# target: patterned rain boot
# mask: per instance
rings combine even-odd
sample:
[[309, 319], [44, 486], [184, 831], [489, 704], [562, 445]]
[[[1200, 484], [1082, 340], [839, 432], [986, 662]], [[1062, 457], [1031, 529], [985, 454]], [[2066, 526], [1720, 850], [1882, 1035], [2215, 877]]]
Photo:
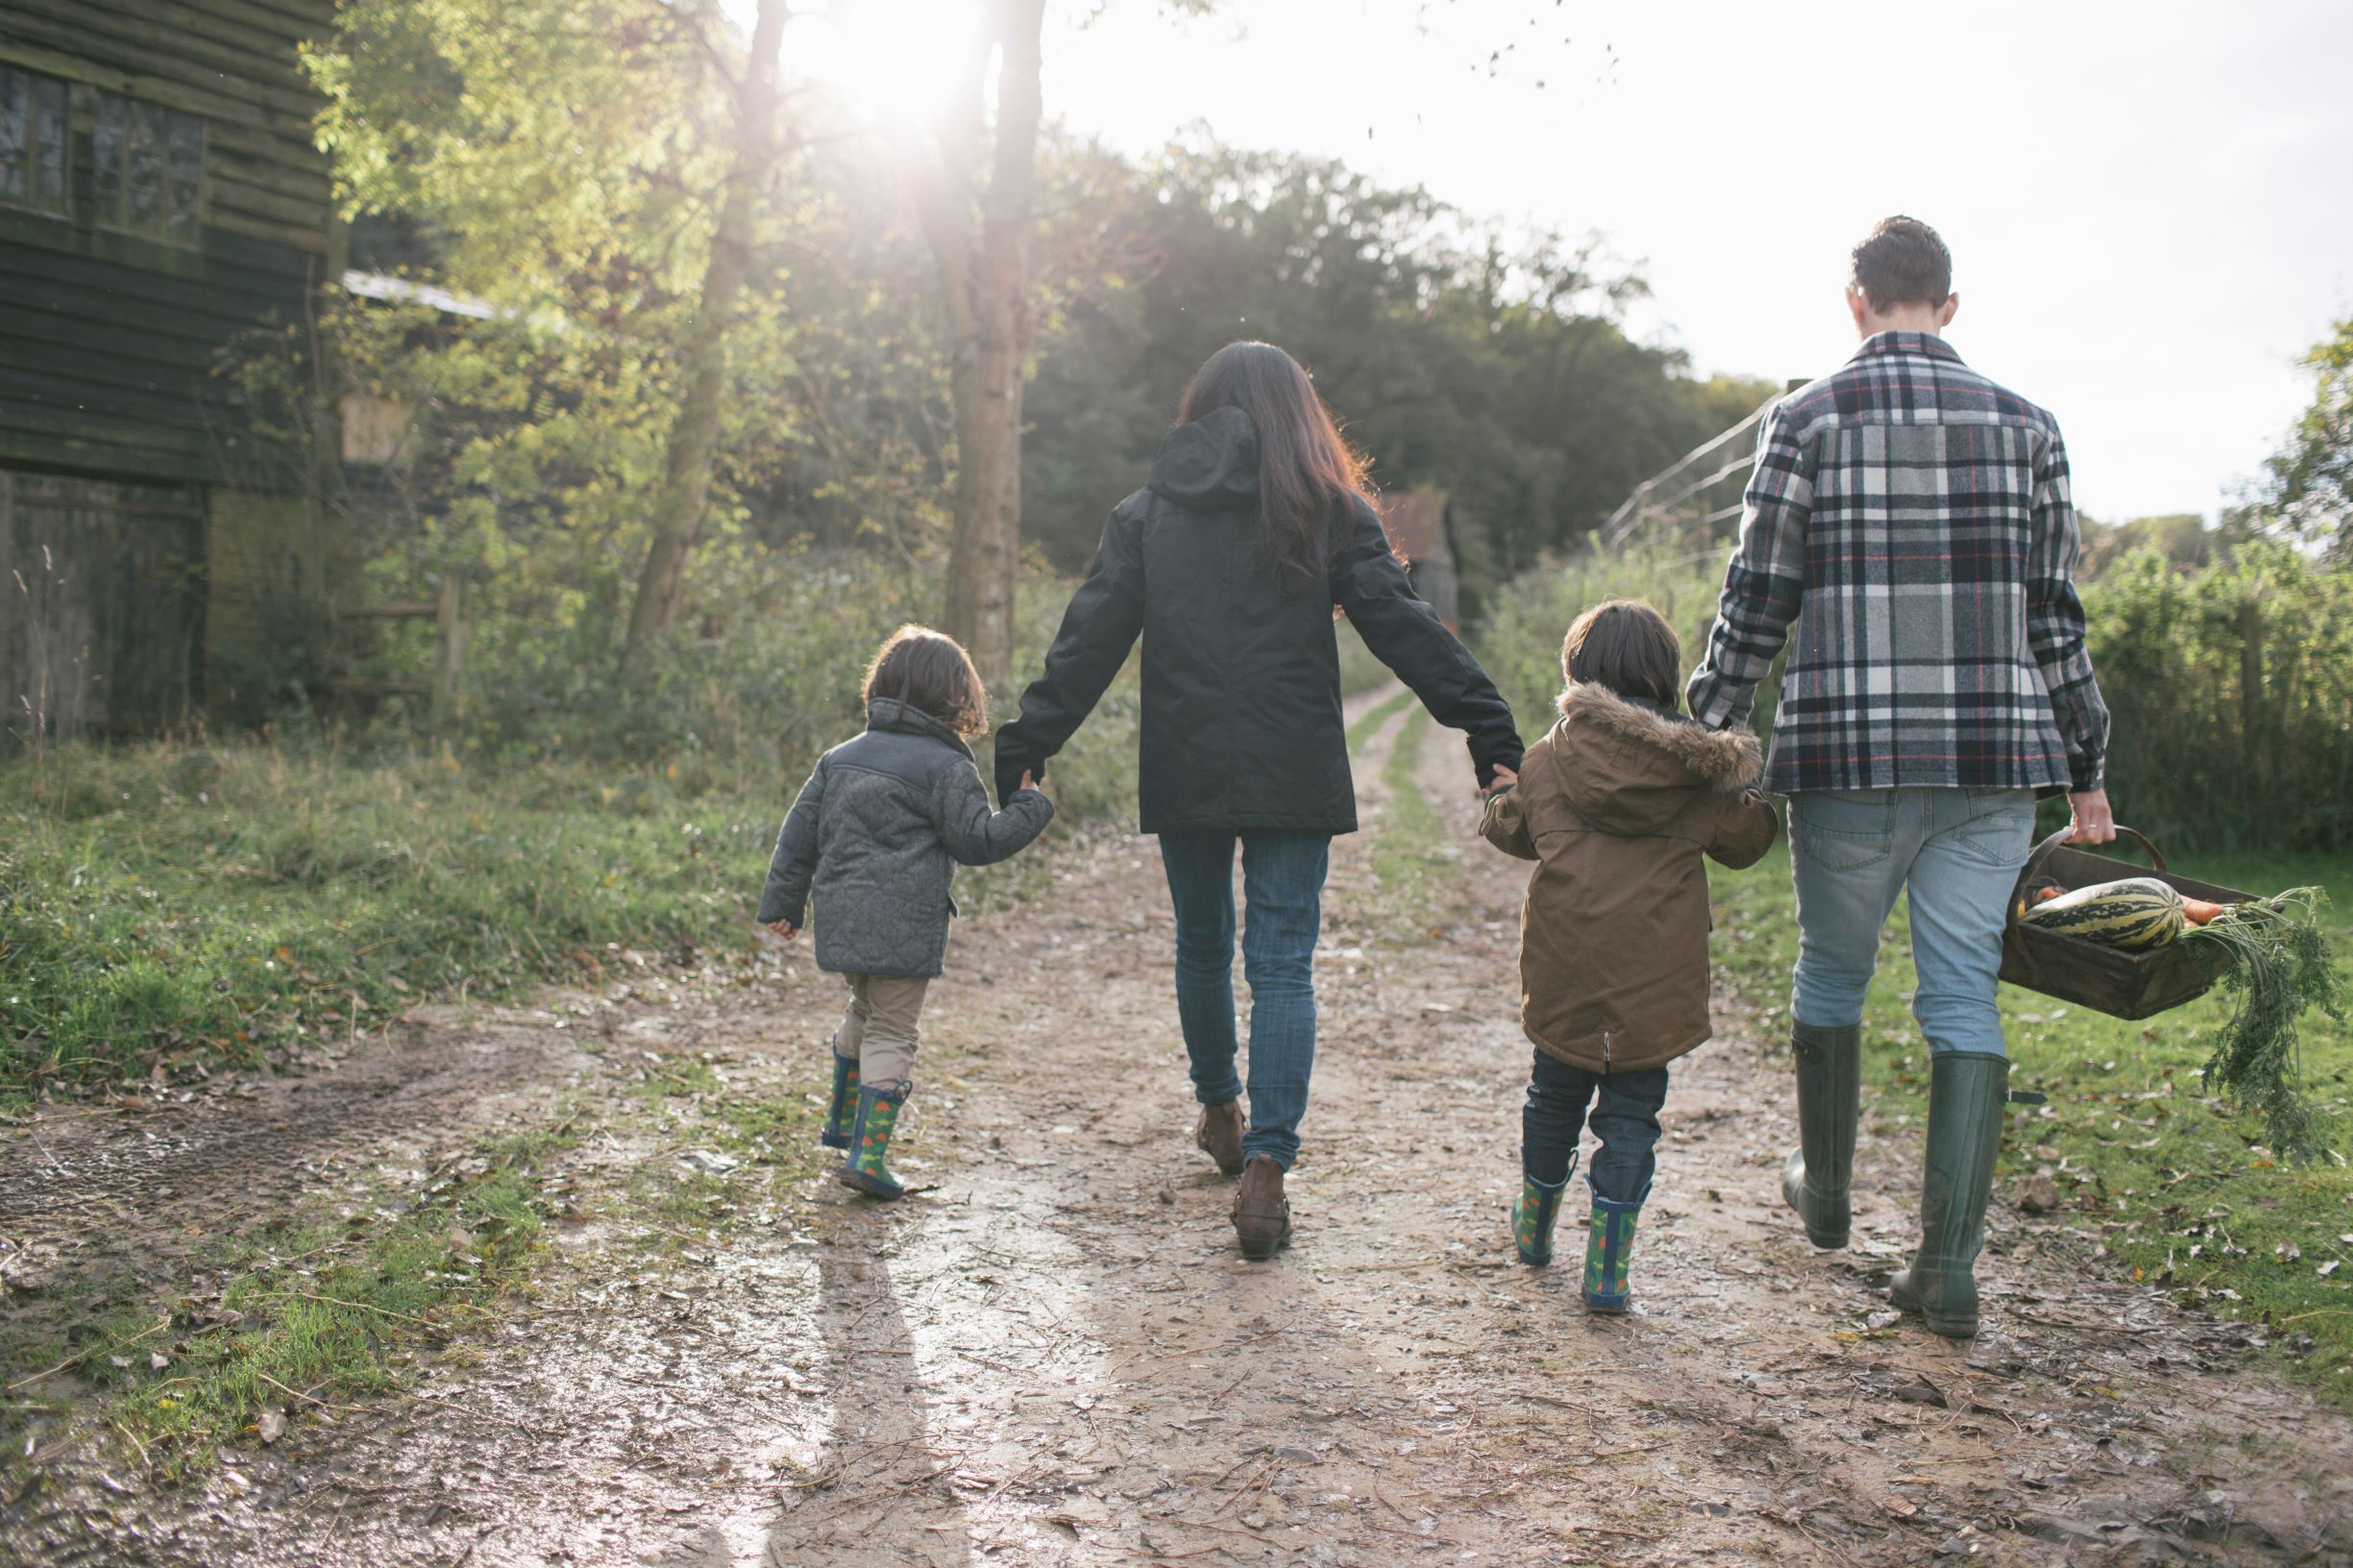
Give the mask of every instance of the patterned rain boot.
[[1909, 1268], [1893, 1275], [1890, 1291], [1898, 1309], [1924, 1316], [1927, 1329], [1943, 1337], [1964, 1339], [1975, 1336], [1980, 1310], [1973, 1266], [1982, 1246], [1990, 1191], [2006, 1115], [2008, 1060], [1991, 1053], [1943, 1052], [1932, 1055], [1926, 1155], [1922, 1208], [1922, 1241]]
[[852, 1133], [857, 1108], [859, 1085], [859, 1066], [856, 1059], [846, 1057], [836, 1052], [833, 1056], [834, 1070], [832, 1094], [823, 1128], [821, 1133], [821, 1144], [824, 1147], [846, 1150], [852, 1146]]
[[1621, 1316], [1630, 1311], [1629, 1262], [1642, 1202], [1623, 1203], [1597, 1195], [1593, 1195], [1581, 1294], [1584, 1305], [1591, 1312]]
[[1828, 1250], [1847, 1247], [1851, 1231], [1851, 1180], [1859, 1107], [1860, 1025], [1823, 1029], [1793, 1020], [1791, 1038], [1796, 1071], [1801, 1147], [1788, 1156], [1781, 1182], [1785, 1202], [1799, 1214], [1812, 1245]]
[[887, 1167], [886, 1157], [895, 1122], [912, 1086], [908, 1079], [880, 1088], [867, 1082], [859, 1085], [850, 1156], [837, 1173], [839, 1182], [859, 1192], [885, 1201], [897, 1200], [905, 1188]]
[[1512, 1226], [1519, 1262], [1530, 1266], [1548, 1266], [1553, 1260], [1553, 1237], [1561, 1197], [1567, 1182], [1577, 1168], [1578, 1155], [1572, 1152], [1567, 1171], [1558, 1183], [1545, 1184], [1523, 1169], [1523, 1186], [1513, 1210]]

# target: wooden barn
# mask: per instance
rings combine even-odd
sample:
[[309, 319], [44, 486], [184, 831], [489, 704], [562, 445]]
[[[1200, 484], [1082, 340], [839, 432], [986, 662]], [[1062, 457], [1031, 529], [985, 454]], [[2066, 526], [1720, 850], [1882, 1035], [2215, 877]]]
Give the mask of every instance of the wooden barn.
[[319, 290], [342, 273], [327, 160], [312, 138], [318, 100], [300, 69], [297, 46], [332, 27], [333, 0], [0, 0], [0, 693], [11, 736], [159, 733], [187, 723], [234, 670], [265, 670], [289, 631], [326, 603], [336, 555], [319, 508], [301, 500], [309, 436], [266, 451], [216, 373], [225, 347], [250, 333], [304, 328]]
[[1442, 621], [1451, 628], [1458, 629], [1458, 590], [1453, 521], [1447, 493], [1434, 486], [1425, 485], [1381, 497], [1380, 508], [1385, 530], [1406, 567], [1416, 591], [1436, 609]]

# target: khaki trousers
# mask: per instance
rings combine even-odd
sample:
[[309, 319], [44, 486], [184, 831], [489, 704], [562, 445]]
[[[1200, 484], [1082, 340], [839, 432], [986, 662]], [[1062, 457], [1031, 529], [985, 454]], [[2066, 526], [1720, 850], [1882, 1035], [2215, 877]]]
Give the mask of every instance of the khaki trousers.
[[928, 985], [927, 979], [860, 974], [844, 975], [852, 995], [834, 1039], [834, 1052], [860, 1063], [859, 1082], [880, 1089], [911, 1078], [913, 1063], [918, 1046], [918, 1022]]

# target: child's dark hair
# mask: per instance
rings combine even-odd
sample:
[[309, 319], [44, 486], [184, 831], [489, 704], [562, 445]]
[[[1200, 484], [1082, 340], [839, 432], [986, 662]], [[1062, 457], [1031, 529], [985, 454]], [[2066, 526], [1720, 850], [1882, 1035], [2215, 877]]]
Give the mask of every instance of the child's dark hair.
[[1647, 700], [1679, 712], [1682, 656], [1679, 639], [1669, 623], [1646, 601], [1612, 599], [1580, 614], [1567, 631], [1562, 649], [1562, 669], [1570, 685], [1596, 684], [1623, 697]]
[[866, 671], [861, 694], [863, 702], [893, 698], [940, 721], [960, 735], [970, 736], [984, 732], [988, 725], [985, 688], [965, 648], [944, 633], [911, 623], [898, 628], [883, 643]]

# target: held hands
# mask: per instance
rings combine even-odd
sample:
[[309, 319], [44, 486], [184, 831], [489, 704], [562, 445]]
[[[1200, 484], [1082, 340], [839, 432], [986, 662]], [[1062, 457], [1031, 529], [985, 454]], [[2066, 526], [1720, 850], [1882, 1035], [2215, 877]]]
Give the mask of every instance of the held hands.
[[2072, 821], [2071, 833], [2065, 842], [2071, 844], [2102, 844], [2114, 842], [2117, 836], [2115, 821], [2106, 791], [2102, 788], [2087, 792], [2071, 794], [2069, 797]]
[[1038, 788], [1032, 771], [1025, 770], [1020, 776], [1018, 787], [1021, 791]]
[[785, 941], [790, 942], [796, 939], [799, 929], [787, 920], [779, 919], [774, 921], [763, 922], [770, 931]]
[[1478, 792], [1482, 798], [1491, 799], [1497, 795], [1516, 785], [1518, 776], [1515, 770], [1498, 764], [1492, 771], [1492, 781]]

